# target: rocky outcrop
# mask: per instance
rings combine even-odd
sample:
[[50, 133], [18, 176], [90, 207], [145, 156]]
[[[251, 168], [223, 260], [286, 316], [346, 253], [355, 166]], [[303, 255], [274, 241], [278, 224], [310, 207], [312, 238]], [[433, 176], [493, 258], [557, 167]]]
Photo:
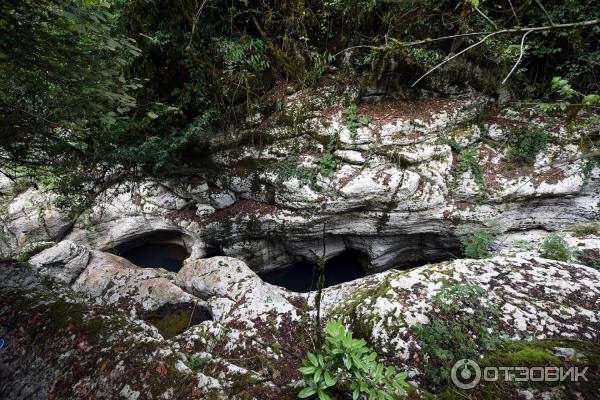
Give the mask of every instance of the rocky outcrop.
[[[539, 116], [526, 109], [495, 112], [486, 98], [466, 98], [409, 100], [386, 100], [380, 103], [359, 105], [356, 117], [365, 116], [368, 123], [348, 124], [345, 108], [357, 93], [349, 89], [340, 94], [330, 87], [317, 92], [300, 92], [288, 97], [282, 110], [210, 140], [212, 173], [196, 177], [119, 184], [99, 197], [95, 207], [80, 216], [67, 239], [104, 251], [141, 240], [157, 231], [180, 232], [188, 249], [199, 257], [218, 250], [220, 253], [245, 260], [256, 272], [285, 267], [302, 257], [314, 260], [326, 241], [325, 255], [330, 258], [350, 248], [368, 255], [368, 273], [448, 259], [460, 251], [459, 234], [497, 219], [504, 232], [521, 232], [538, 229], [554, 231], [567, 225], [597, 219], [600, 171], [594, 161], [582, 156], [581, 140], [598, 128], [597, 121], [582, 114], [577, 125], [554, 116]], [[41, 195], [31, 189], [11, 202], [4, 230], [8, 240], [2, 251], [16, 257], [27, 243], [58, 239], [68, 230], [69, 222], [51, 207], [42, 225], [34, 215], [40, 206], [27, 200]], [[523, 137], [540, 141], [535, 145], [544, 150], [527, 156], [527, 162], [514, 156]]]
[[384, 354], [399, 358], [410, 364], [423, 359], [419, 351], [419, 340], [411, 328], [419, 324], [426, 325], [442, 315], [432, 299], [445, 288], [458, 284], [481, 287], [482, 291], [476, 296], [479, 306], [487, 305], [498, 309], [497, 325], [511, 340], [542, 339], [557, 337], [575, 338], [600, 344], [600, 271], [588, 267], [536, 258], [508, 258], [496, 257], [485, 260], [460, 260], [432, 265], [401, 272], [391, 271], [325, 290], [323, 303], [328, 316], [342, 318], [351, 326], [360, 325], [361, 332], [368, 335], [369, 342], [376, 343], [379, 350]]
[[[594, 268], [600, 261], [600, 229], [581, 225], [599, 219], [600, 169], [595, 161], [584, 156], [580, 142], [598, 128], [597, 121], [582, 114], [579, 126], [551, 115], [539, 117], [526, 110], [495, 111], [486, 98], [399, 100], [360, 105], [354, 117], [344, 110], [357, 94], [350, 89], [341, 93], [323, 89], [320, 93], [300, 92], [288, 97], [282, 110], [256, 118], [234, 131], [209, 139], [211, 172], [162, 181], [123, 182], [105, 192], [74, 221], [59, 208], [54, 194], [32, 189], [16, 194], [9, 182], [1, 181], [0, 252], [4, 261], [28, 261], [28, 266], [0, 267], [0, 295], [4, 305], [16, 301], [0, 311], [0, 335], [9, 341], [0, 358], [2, 384], [0, 394], [13, 398], [74, 398], [93, 394], [98, 398], [186, 398], [220, 396], [227, 398], [296, 398], [299, 360], [316, 347], [312, 336], [315, 294], [300, 295], [263, 282], [257, 273], [286, 267], [301, 259], [333, 258], [350, 248], [367, 277], [324, 290], [323, 316], [338, 318], [377, 348], [381, 359], [407, 371], [414, 386], [424, 386], [427, 357], [415, 330], [443, 317], [439, 301], [449, 287], [478, 288], [480, 304], [458, 311], [475, 312], [479, 306], [494, 307], [488, 318], [509, 340], [579, 340], [595, 349], [600, 340], [600, 273]], [[142, 243], [175, 243], [190, 253], [179, 272], [137, 266], [117, 254]], [[461, 235], [481, 228], [495, 219], [500, 227], [492, 259], [444, 261], [461, 256]], [[556, 231], [565, 239], [568, 264], [539, 258], [547, 253], [543, 243]], [[523, 136], [545, 150], [515, 156]], [[18, 366], [16, 360], [27, 355], [29, 364]]]
[[65, 212], [56, 206], [57, 195], [50, 193], [46, 193], [33, 189], [29, 189], [10, 200], [2, 199], [4, 204], [0, 217], [0, 257], [8, 259], [17, 258], [21, 255], [33, 252], [37, 249], [48, 247], [48, 242], [59, 240], [65, 235], [75, 222]]
[[284, 295], [286, 291], [266, 283], [242, 261], [228, 257], [212, 257], [214, 258], [187, 260], [183, 268], [177, 273], [175, 283], [187, 292], [206, 300], [211, 307], [215, 320], [225, 323], [230, 321], [234, 321], [251, 326], [254, 320], [258, 318], [266, 318], [270, 313], [285, 314], [292, 319], [297, 319], [296, 311]]
[[[228, 398], [296, 398], [299, 361], [314, 345], [311, 330], [315, 294], [310, 296], [308, 307], [304, 299], [282, 289], [259, 282], [257, 276], [241, 261], [226, 257], [189, 260], [173, 283], [211, 309], [216, 319], [197, 323], [171, 339], [164, 339], [148, 322], [130, 315], [130, 302], [116, 300], [145, 298], [143, 305], [165, 302], [165, 292], [158, 290], [138, 291], [131, 266], [114, 256], [93, 254], [89, 264], [76, 281], [83, 282], [96, 271], [94, 257], [103, 257], [101, 264], [112, 267], [115, 285], [106, 293], [95, 293], [100, 284], [91, 286], [74, 283], [75, 292], [64, 285], [63, 274], [56, 269], [4, 264], [0, 269], [0, 300], [5, 306], [0, 311], [0, 335], [6, 342], [0, 353], [0, 396], [9, 399], [77, 398], [93, 394], [94, 398], [177, 399], [217, 397]], [[499, 312], [490, 316], [507, 340], [553, 339], [553, 346], [575, 354], [600, 342], [600, 272], [588, 267], [536, 258], [529, 259], [496, 257], [489, 260], [460, 260], [421, 267], [408, 271], [390, 271], [326, 289], [322, 305], [325, 318], [339, 318], [358, 334], [363, 335], [378, 351], [380, 358], [408, 372], [413, 385], [421, 386], [427, 365], [414, 326], [425, 326], [443, 315], [432, 300], [449, 287], [469, 285], [482, 288], [476, 307], [493, 305]], [[49, 287], [37, 271], [60, 280]], [[68, 243], [61, 246], [68, 250], [72, 246]], [[460, 310], [467, 314], [476, 310]]]
[[67, 283], [73, 282], [83, 271], [87, 267], [91, 257], [91, 250], [85, 246], [77, 244], [69, 240], [65, 240], [52, 247], [41, 252], [33, 256], [28, 262], [43, 275], [50, 276], [57, 280]]

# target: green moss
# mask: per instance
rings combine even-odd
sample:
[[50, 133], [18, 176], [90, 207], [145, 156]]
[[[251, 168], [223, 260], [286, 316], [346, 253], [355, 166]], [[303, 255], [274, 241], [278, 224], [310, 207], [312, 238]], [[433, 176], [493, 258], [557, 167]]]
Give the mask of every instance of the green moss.
[[594, 222], [590, 223], [577, 224], [572, 226], [566, 229], [570, 232], [573, 232], [574, 234], [583, 236], [588, 235], [596, 234], [600, 233], [600, 223]]
[[[362, 338], [369, 341], [374, 323], [374, 319], [370, 320], [366, 318], [357, 316], [357, 308], [369, 299], [372, 305], [378, 297], [386, 297], [391, 289], [392, 290], [390, 283], [394, 275], [390, 274], [382, 281], [359, 289], [352, 293], [351, 297], [345, 299], [336, 307], [331, 312], [331, 318], [335, 318], [340, 319], [351, 324], [354, 335], [358, 338]], [[390, 326], [390, 331], [394, 328]]]
[[[550, 390], [558, 392], [556, 398], [567, 399], [596, 398], [600, 380], [600, 344], [561, 338], [554, 339], [512, 342], [508, 342], [495, 351], [488, 354], [478, 362], [480, 367], [495, 366], [513, 367], [528, 366], [543, 367], [547, 366], [564, 367], [568, 368], [573, 366], [588, 367], [586, 374], [588, 381], [582, 380], [575, 382], [568, 380], [561, 382], [496, 382], [480, 383], [476, 388], [468, 390], [461, 390], [449, 385], [440, 395], [432, 395], [428, 393], [422, 393], [411, 398], [420, 399], [456, 400], [468, 398], [474, 400], [498, 400], [520, 398], [518, 390], [529, 389], [544, 391]], [[565, 360], [554, 355], [552, 350], [558, 347], [563, 348], [573, 348], [580, 356]]]
[[492, 353], [485, 357], [481, 364], [487, 366], [562, 366], [566, 363], [553, 354], [553, 349], [558, 347], [565, 348], [572, 348], [583, 357], [568, 359], [569, 364], [573, 363], [581, 365], [600, 365], [600, 344], [569, 339], [549, 339], [547, 340], [540, 340], [513, 342], [508, 342], [497, 351]]
[[30, 258], [44, 250], [49, 248], [53, 246], [55, 244], [52, 242], [44, 242], [40, 243], [37, 243], [33, 246], [25, 251], [16, 256], [16, 261], [21, 262], [25, 262], [29, 260]]
[[180, 309], [167, 313], [163, 317], [157, 318], [148, 318], [146, 321], [156, 327], [159, 332], [165, 339], [169, 339], [184, 331], [189, 327], [190, 321], [190, 311], [185, 309]]
[[510, 343], [505, 346], [502, 352], [498, 352], [487, 356], [483, 365], [490, 366], [547, 366], [549, 365], [558, 366], [562, 365], [560, 359], [552, 354], [545, 346], [540, 346], [537, 342]]

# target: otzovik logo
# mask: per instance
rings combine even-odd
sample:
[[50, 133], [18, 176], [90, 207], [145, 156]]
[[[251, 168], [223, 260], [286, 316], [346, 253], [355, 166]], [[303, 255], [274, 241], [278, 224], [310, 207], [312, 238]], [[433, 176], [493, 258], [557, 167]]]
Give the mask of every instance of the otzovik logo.
[[462, 389], [471, 389], [477, 386], [481, 378], [481, 370], [479, 366], [475, 361], [467, 359], [461, 359], [455, 363], [451, 371], [451, 379], [455, 386]]
[[461, 389], [471, 389], [477, 386], [482, 379], [485, 382], [509, 381], [522, 382], [555, 382], [569, 380], [575, 382], [580, 380], [589, 381], [585, 374], [588, 368], [571, 367], [567, 368], [559, 367], [516, 367], [510, 366], [486, 367], [482, 369], [475, 361], [467, 359], [461, 359], [455, 363], [451, 371], [451, 379], [454, 385]]

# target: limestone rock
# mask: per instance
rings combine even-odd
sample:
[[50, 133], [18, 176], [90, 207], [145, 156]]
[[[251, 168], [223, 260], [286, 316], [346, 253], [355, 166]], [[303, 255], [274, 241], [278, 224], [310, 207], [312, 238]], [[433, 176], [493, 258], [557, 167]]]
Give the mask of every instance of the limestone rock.
[[69, 240], [64, 240], [54, 246], [39, 253], [31, 258], [28, 262], [41, 274], [66, 283], [70, 283], [78, 277], [87, 266], [91, 256], [89, 248], [77, 244]]
[[215, 320], [222, 322], [236, 320], [242, 323], [249, 322], [258, 317], [264, 317], [271, 311], [281, 314], [290, 313], [295, 313], [295, 309], [284, 296], [284, 290], [263, 282], [246, 264], [239, 260], [228, 257], [214, 257], [205, 259], [186, 260], [184, 267], [178, 272], [175, 283], [186, 291], [206, 300], [211, 306]]
[[2, 251], [0, 253], [3, 257], [11, 256], [15, 257], [30, 247], [34, 243], [55, 241], [61, 238], [68, 230], [72, 226], [72, 222], [65, 213], [58, 209], [56, 205], [57, 195], [50, 193], [44, 193], [31, 188], [15, 197], [7, 207], [6, 214], [0, 220], [3, 230], [0, 241]]
[[73, 290], [86, 293], [91, 296], [100, 304], [115, 305], [128, 310], [135, 314], [142, 314], [154, 311], [167, 304], [181, 304], [193, 303], [197, 301], [195, 297], [183, 291], [169, 279], [169, 273], [165, 270], [159, 269], [141, 268], [137, 267], [128, 261], [118, 256], [93, 250], [88, 266], [72, 285]]

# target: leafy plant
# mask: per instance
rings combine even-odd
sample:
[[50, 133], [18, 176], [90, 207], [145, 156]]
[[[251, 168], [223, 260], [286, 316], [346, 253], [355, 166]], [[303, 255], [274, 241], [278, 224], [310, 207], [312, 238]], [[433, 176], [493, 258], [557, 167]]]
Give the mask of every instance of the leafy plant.
[[299, 165], [299, 155], [291, 155], [273, 165], [273, 170], [282, 181], [295, 177], [299, 180], [301, 184], [307, 184], [310, 188], [316, 189], [316, 172]]
[[542, 257], [559, 261], [569, 262], [573, 257], [574, 251], [565, 239], [560, 235], [555, 233], [550, 235], [542, 242], [540, 254]]
[[428, 324], [420, 324], [413, 327], [414, 333], [418, 338], [421, 349], [429, 358], [426, 363], [426, 375], [428, 382], [434, 390], [439, 390], [448, 383], [452, 366], [460, 359], [477, 359], [481, 352], [495, 349], [504, 339], [498, 334], [498, 326], [494, 319], [500, 316], [499, 310], [490, 303], [481, 300], [485, 292], [483, 288], [477, 285], [457, 283], [443, 286], [437, 294], [433, 296], [432, 301], [435, 311], [435, 315]]
[[338, 165], [339, 165], [340, 161], [334, 158], [333, 152], [335, 151], [337, 143], [337, 134], [333, 134], [330, 138], [329, 142], [321, 156], [317, 161], [319, 167], [319, 171], [322, 176], [326, 177], [330, 177], [334, 175]]
[[500, 225], [497, 220], [490, 220], [486, 227], [481, 229], [469, 232], [460, 236], [460, 240], [463, 248], [464, 255], [468, 258], [480, 259], [488, 257], [491, 246], [493, 243], [502, 232]]
[[548, 133], [543, 128], [535, 126], [531, 126], [521, 135], [517, 136], [507, 154], [507, 158], [511, 161], [526, 165], [531, 165], [534, 161], [539, 152], [546, 148], [548, 141]]
[[369, 124], [369, 120], [368, 116], [364, 115], [358, 115], [357, 107], [356, 104], [353, 104], [344, 111], [345, 124], [349, 131], [351, 139], [354, 141], [356, 140], [358, 132], [358, 128], [361, 126], [366, 126]]
[[[459, 151], [458, 158], [455, 171], [456, 171], [456, 176], [460, 177], [466, 172], [470, 171], [472, 175], [474, 180], [477, 184], [480, 190], [484, 192], [486, 188], [486, 184], [476, 151], [475, 147], [470, 147]], [[458, 149], [458, 146], [454, 147]]]
[[305, 381], [306, 387], [300, 391], [299, 398], [305, 398], [315, 395], [321, 400], [331, 400], [331, 392], [334, 388], [343, 391], [351, 392], [354, 400], [358, 399], [362, 394], [371, 400], [383, 399], [390, 400], [396, 396], [404, 393], [407, 385], [405, 381], [406, 372], [397, 373], [394, 367], [390, 366], [386, 367], [377, 361], [377, 353], [370, 351], [364, 339], [354, 339], [342, 323], [336, 320], [329, 320], [327, 324], [325, 342], [320, 351], [308, 353], [307, 358], [303, 361], [303, 365], [300, 369]]
[[201, 369], [202, 367], [208, 363], [209, 359], [208, 357], [197, 356], [192, 358], [185, 363], [187, 367], [191, 369], [193, 371], [197, 371]]

